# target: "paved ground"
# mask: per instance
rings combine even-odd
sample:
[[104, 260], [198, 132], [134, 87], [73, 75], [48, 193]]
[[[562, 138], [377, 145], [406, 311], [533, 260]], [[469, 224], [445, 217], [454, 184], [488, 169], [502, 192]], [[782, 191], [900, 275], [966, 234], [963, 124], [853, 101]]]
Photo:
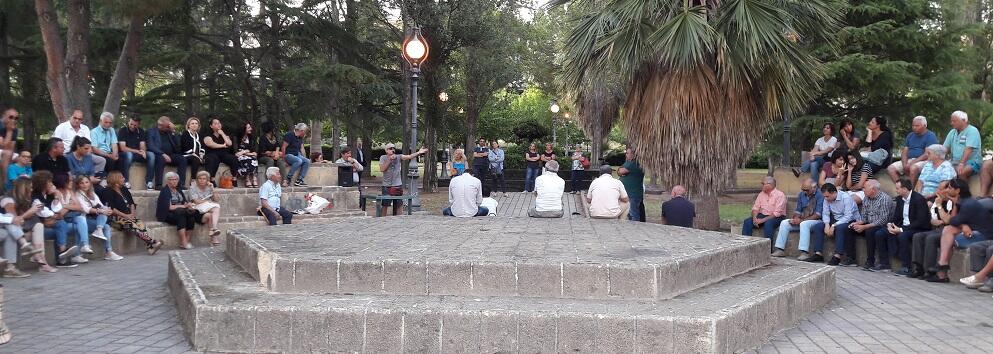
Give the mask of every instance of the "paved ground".
[[[25, 279], [3, 279], [6, 300], [4, 316], [14, 335], [12, 342], [0, 347], [2, 353], [141, 352], [181, 353], [190, 350], [178, 324], [172, 302], [165, 289], [166, 259], [165, 254], [153, 257], [135, 255], [115, 263], [98, 261], [53, 275], [35, 275]], [[871, 273], [852, 268], [840, 268], [838, 274], [839, 298], [794, 328], [778, 335], [758, 351], [765, 353], [857, 352], [870, 353], [896, 352], [993, 353], [993, 298], [960, 286], [927, 283], [898, 277], [885, 273]]]

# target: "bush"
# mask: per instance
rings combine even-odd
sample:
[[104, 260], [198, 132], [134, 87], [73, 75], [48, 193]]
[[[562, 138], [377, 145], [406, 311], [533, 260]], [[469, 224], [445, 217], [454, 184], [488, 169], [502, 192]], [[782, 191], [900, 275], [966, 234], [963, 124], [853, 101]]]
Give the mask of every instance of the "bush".
[[550, 134], [549, 129], [533, 119], [520, 122], [513, 129], [514, 135], [518, 138], [518, 142], [525, 143], [534, 141], [545, 140]]

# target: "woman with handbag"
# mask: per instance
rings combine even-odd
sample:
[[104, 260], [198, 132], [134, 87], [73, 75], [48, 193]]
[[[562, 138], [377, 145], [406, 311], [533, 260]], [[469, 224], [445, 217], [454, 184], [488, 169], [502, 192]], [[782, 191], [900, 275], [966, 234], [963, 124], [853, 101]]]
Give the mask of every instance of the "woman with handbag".
[[862, 153], [862, 158], [868, 162], [871, 168], [872, 175], [891, 164], [892, 157], [893, 140], [891, 130], [887, 127], [885, 118], [879, 117], [873, 117], [867, 125], [867, 134], [865, 142], [868, 146], [868, 151]]
[[70, 232], [76, 231], [76, 243], [79, 247], [73, 251], [73, 257], [69, 260], [74, 264], [86, 263], [90, 261], [82, 255], [85, 254], [94, 254], [89, 242], [88, 224], [85, 216], [82, 211], [82, 207], [75, 195], [76, 195], [73, 183], [68, 176], [62, 175], [53, 176], [53, 183], [57, 190], [53, 206], [58, 214], [62, 214], [62, 218], [69, 228]]
[[201, 171], [197, 173], [195, 180], [191, 185], [189, 191], [189, 197], [193, 205], [199, 216], [200, 224], [210, 224], [211, 228], [209, 232], [211, 245], [220, 245], [218, 237], [221, 233], [218, 228], [218, 224], [220, 217], [220, 206], [217, 202], [217, 198], [213, 191], [213, 186], [209, 183], [210, 175], [205, 171]]
[[161, 189], [157, 199], [156, 218], [158, 221], [167, 223], [176, 226], [180, 240], [180, 248], [189, 250], [193, 248], [190, 239], [190, 233], [194, 230], [197, 216], [197, 212], [189, 198], [178, 188], [179, 182], [179, 175], [172, 171], [165, 173], [165, 187]]
[[125, 181], [122, 173], [117, 171], [113, 171], [108, 174], [107, 181], [107, 187], [101, 192], [102, 199], [109, 207], [111, 211], [110, 219], [113, 225], [118, 229], [124, 232], [140, 239], [146, 244], [147, 251], [150, 255], [154, 255], [163, 244], [163, 242], [152, 238], [148, 235], [147, 229], [142, 221], [136, 217], [135, 209], [137, 206], [129, 190], [124, 185]]
[[116, 254], [112, 248], [111, 236], [112, 232], [108, 224], [108, 219], [111, 214], [111, 210], [104, 204], [94, 191], [93, 185], [89, 178], [85, 176], [77, 176], [74, 182], [76, 190], [76, 198], [82, 208], [82, 212], [86, 217], [88, 228], [93, 226], [94, 230], [90, 236], [103, 240], [105, 245], [105, 260], [116, 261], [123, 259], [123, 257]]

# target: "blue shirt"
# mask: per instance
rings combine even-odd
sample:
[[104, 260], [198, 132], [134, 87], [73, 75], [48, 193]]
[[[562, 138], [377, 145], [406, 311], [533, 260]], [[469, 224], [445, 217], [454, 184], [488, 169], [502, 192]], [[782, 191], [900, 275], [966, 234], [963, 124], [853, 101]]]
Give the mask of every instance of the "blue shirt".
[[74, 152], [66, 155], [72, 176], [74, 177], [79, 176], [95, 176], [95, 165], [92, 158], [92, 154], [84, 155], [81, 160], [77, 160]]
[[957, 173], [949, 161], [943, 161], [936, 169], [929, 160], [924, 165], [919, 175], [919, 180], [922, 184], [922, 194], [928, 196], [933, 195], [941, 182], [950, 180], [957, 177]]
[[914, 132], [910, 132], [905, 139], [905, 143], [907, 150], [908, 158], [913, 159], [917, 158], [922, 155], [923, 155], [926, 147], [938, 143], [936, 135], [929, 130], [926, 130], [924, 134], [917, 134]]
[[8, 168], [7, 175], [6, 189], [11, 190], [13, 186], [13, 181], [22, 175], [30, 177], [33, 173], [31, 165], [25, 166], [21, 166], [15, 163], [16, 164], [10, 164]]
[[835, 201], [831, 202], [824, 197], [822, 211], [822, 221], [826, 224], [832, 224], [832, 215], [834, 218], [834, 224], [849, 223], [862, 220], [856, 204], [849, 194], [843, 191], [838, 191]]
[[105, 153], [112, 153], [112, 147], [118, 143], [118, 139], [116, 131], [112, 128], [105, 130], [102, 126], [98, 126], [90, 131], [90, 137], [93, 147]]
[[951, 156], [950, 161], [954, 164], [958, 164], [964, 153], [965, 148], [970, 147], [972, 150], [968, 161], [978, 166], [982, 164], [981, 138], [978, 129], [971, 125], [969, 125], [961, 132], [954, 128], [949, 131], [944, 142], [944, 146], [949, 149]]
[[813, 196], [809, 196], [805, 193], [801, 191], [798, 196], [797, 204], [794, 212], [802, 217], [808, 216], [810, 215], [804, 215], [804, 210], [813, 203], [813, 214], [822, 215], [824, 198], [820, 190], [817, 190]]
[[259, 192], [260, 204], [262, 200], [266, 200], [271, 208], [275, 210], [279, 209], [281, 205], [281, 186], [277, 183], [270, 181], [266, 181], [260, 188]]

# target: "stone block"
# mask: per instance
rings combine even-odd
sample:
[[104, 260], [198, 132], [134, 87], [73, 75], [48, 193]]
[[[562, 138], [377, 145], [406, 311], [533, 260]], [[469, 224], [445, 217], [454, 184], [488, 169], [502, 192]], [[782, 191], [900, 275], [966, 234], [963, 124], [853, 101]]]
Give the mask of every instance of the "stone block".
[[[293, 322], [291, 332], [290, 330], [291, 344], [290, 351], [298, 353], [307, 352], [317, 352], [331, 347], [329, 337], [330, 333], [340, 329], [338, 325], [342, 323], [346, 324], [354, 321], [355, 314], [340, 312], [336, 313], [333, 320], [329, 314], [328, 309], [324, 308], [298, 308], [292, 315]], [[350, 343], [336, 343], [336, 347], [346, 347]], [[359, 324], [361, 324], [361, 314], [358, 314]]]
[[557, 315], [553, 312], [523, 312], [518, 315], [519, 331], [518, 353], [550, 353], [556, 351], [557, 329]]
[[641, 316], [636, 318], [637, 324], [635, 334], [635, 352], [640, 353], [652, 353], [667, 354], [676, 353], [673, 342], [674, 334], [676, 330], [675, 323], [671, 318], [665, 318]]
[[597, 320], [595, 316], [591, 314], [562, 314], [560, 313], [556, 322], [558, 331], [558, 352], [585, 353], [591, 353], [595, 352], [595, 344], [597, 325]]
[[480, 316], [481, 320], [479, 350], [486, 353], [513, 352], [517, 351], [518, 341], [518, 322], [516, 313], [508, 311], [481, 311]]
[[403, 313], [386, 309], [379, 309], [375, 310], [370, 310], [365, 313], [365, 328], [363, 352], [368, 353], [400, 353], [403, 345]]
[[293, 292], [300, 292], [317, 294], [326, 293], [336, 293], [338, 290], [336, 272], [327, 270], [335, 268], [333, 263], [328, 261], [302, 260], [295, 260], [293, 269], [294, 273], [293, 278]]
[[287, 352], [291, 351], [292, 338], [289, 334], [294, 325], [295, 321], [293, 317], [294, 312], [294, 308], [276, 308], [260, 307], [255, 309], [256, 313], [255, 320], [255, 343], [253, 351], [262, 353], [275, 352]]
[[472, 292], [471, 284], [472, 278], [472, 266], [471, 262], [447, 261], [431, 261], [426, 263], [426, 267], [428, 287], [428, 293], [434, 295], [464, 295]]
[[517, 294], [516, 271], [514, 264], [498, 263], [478, 263], [474, 262], [472, 265], [472, 288], [471, 295], [484, 296], [512, 296]]
[[609, 282], [609, 271], [607, 266], [600, 264], [574, 264], [566, 263], [563, 269], [563, 293], [565, 297], [576, 298], [604, 298], [608, 296]]
[[656, 296], [656, 275], [653, 267], [612, 266], [608, 269], [609, 275], [609, 295], [627, 298], [652, 298]]
[[596, 345], [596, 352], [601, 353], [632, 353], [636, 351], [635, 318], [620, 316], [598, 316], [597, 321], [597, 330], [594, 332]]
[[517, 271], [517, 292], [519, 296], [532, 297], [560, 297], [562, 293], [562, 264], [549, 262], [540, 264], [528, 263], [519, 263], [516, 265]]
[[404, 336], [403, 351], [409, 353], [416, 353], [441, 352], [441, 336], [443, 327], [442, 320], [442, 314], [430, 311], [415, 310], [417, 311], [409, 311], [404, 314]]
[[343, 261], [338, 264], [338, 273], [339, 293], [351, 294], [366, 293], [381, 293], [383, 288], [383, 262], [363, 262]]
[[223, 352], [242, 352], [251, 351], [254, 346], [255, 334], [254, 330], [255, 312], [241, 311], [237, 308], [221, 306], [207, 306], [199, 309], [197, 316], [197, 329], [195, 342], [200, 344], [197, 350]]
[[711, 328], [712, 323], [709, 319], [701, 318], [688, 318], [682, 317], [675, 320], [675, 328], [672, 338], [673, 351], [676, 353], [711, 353], [715, 352], [715, 342], [714, 333]]
[[315, 332], [322, 332], [327, 333], [328, 347], [315, 347], [313, 351], [321, 351], [327, 348], [334, 348], [335, 351], [356, 353], [362, 351], [363, 345], [364, 326], [365, 316], [361, 310], [349, 308], [337, 309], [333, 308], [326, 312], [320, 313], [328, 324], [328, 327], [314, 327]]
[[441, 342], [442, 346], [441, 353], [480, 353], [481, 317], [479, 311], [463, 310], [442, 313], [443, 326], [442, 327]]
[[384, 266], [384, 292], [392, 294], [421, 295], [426, 295], [427, 291], [426, 266], [424, 262], [412, 261], [400, 261], [388, 260], [383, 262]]

